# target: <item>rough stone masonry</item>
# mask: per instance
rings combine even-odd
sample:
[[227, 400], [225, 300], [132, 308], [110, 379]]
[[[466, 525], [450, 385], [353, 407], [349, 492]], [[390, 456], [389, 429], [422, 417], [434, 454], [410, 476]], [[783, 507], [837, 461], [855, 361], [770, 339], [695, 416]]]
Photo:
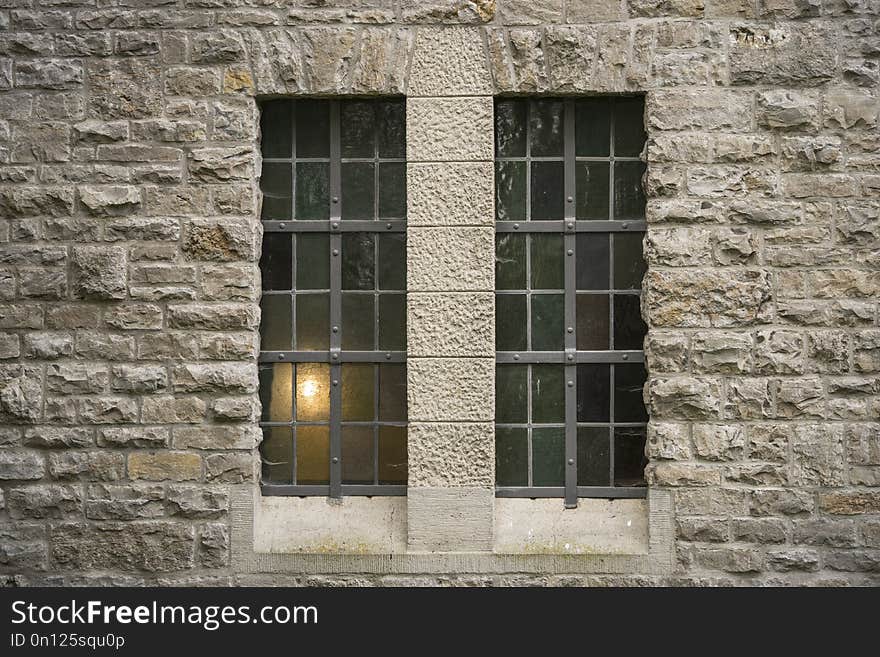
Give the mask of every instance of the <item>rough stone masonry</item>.
[[[160, 584], [740, 585], [747, 584], [866, 585], [880, 583], [880, 101], [880, 2], [873, 0], [0, 0], [0, 581], [7, 585]], [[671, 497], [672, 553], [664, 572], [531, 572], [527, 564], [489, 572], [457, 571], [401, 574], [387, 569], [261, 575], [237, 569], [231, 531], [234, 491], [253, 488], [258, 456], [256, 357], [258, 345], [260, 156], [256, 99], [264, 96], [403, 95], [408, 96], [411, 482], [413, 508], [423, 508], [425, 489], [467, 490], [491, 505], [493, 334], [492, 95], [589, 93], [646, 93], [648, 223], [643, 314], [648, 324], [649, 486]], [[423, 514], [409, 524], [430, 534]], [[485, 550], [492, 536], [466, 547]]]

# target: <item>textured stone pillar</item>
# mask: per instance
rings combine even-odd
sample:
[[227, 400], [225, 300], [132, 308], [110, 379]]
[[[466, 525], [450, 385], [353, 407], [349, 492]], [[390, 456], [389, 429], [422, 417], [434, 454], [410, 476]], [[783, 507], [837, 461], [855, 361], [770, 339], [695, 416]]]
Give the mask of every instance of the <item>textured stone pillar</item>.
[[493, 534], [494, 461], [494, 312], [493, 111], [492, 86], [481, 35], [477, 28], [422, 28], [417, 34], [407, 101], [408, 212], [408, 322], [409, 448], [408, 547], [414, 551], [490, 551]]

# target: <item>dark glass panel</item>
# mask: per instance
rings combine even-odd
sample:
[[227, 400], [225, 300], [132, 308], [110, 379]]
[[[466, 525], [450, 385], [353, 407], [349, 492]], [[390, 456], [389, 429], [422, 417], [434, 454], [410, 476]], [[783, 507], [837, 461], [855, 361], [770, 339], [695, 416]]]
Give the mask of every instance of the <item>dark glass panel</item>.
[[646, 166], [643, 162], [617, 162], [615, 166], [614, 197], [614, 219], [621, 220], [637, 220], [644, 219], [646, 202], [641, 180]]
[[526, 423], [528, 419], [528, 365], [497, 365], [496, 370], [496, 406], [495, 410], [497, 423]]
[[297, 162], [296, 167], [296, 220], [329, 220], [329, 164], [325, 163], [305, 162]]
[[564, 149], [563, 140], [564, 133], [563, 110], [564, 106], [562, 100], [534, 100], [531, 105], [530, 124], [530, 144], [532, 156], [557, 156], [562, 157]]
[[610, 285], [609, 234], [605, 233], [579, 233], [576, 238], [576, 290], [608, 290]]
[[329, 157], [329, 135], [330, 129], [329, 122], [329, 103], [320, 100], [314, 101], [301, 100], [296, 102], [296, 158], [324, 158]]
[[582, 364], [577, 366], [577, 422], [608, 422], [610, 418], [610, 366], [606, 364]]
[[296, 260], [296, 286], [298, 290], [313, 289], [329, 289], [329, 264], [330, 258], [329, 235], [318, 233], [299, 233], [297, 237]]
[[526, 289], [526, 257], [525, 253], [526, 235], [510, 233], [497, 233], [496, 238], [496, 289], [503, 290], [511, 289], [522, 290]]
[[341, 446], [342, 484], [372, 484], [374, 480], [374, 428], [370, 426], [347, 426], [343, 425], [341, 431]]
[[643, 233], [616, 233], [613, 238], [614, 244], [614, 289], [640, 289], [642, 279], [646, 270], [646, 263], [644, 259], [642, 246], [643, 238]]
[[526, 150], [527, 101], [519, 100], [505, 100], [496, 102], [495, 115], [495, 129], [496, 155], [500, 157], [525, 157]]
[[397, 101], [380, 102], [376, 107], [378, 124], [378, 142], [379, 156], [385, 158], [405, 158], [405, 101]]
[[564, 294], [538, 294], [531, 296], [532, 318], [531, 350], [536, 351], [556, 351], [564, 349]]
[[561, 427], [544, 427], [532, 429], [532, 486], [564, 486], [565, 457], [565, 429]]
[[532, 365], [532, 423], [561, 423], [565, 421], [565, 394], [564, 365], [539, 365]]
[[351, 162], [341, 164], [341, 194], [342, 198], [341, 219], [346, 220], [373, 220], [375, 216], [375, 193], [374, 164], [367, 162]]
[[506, 428], [498, 427], [496, 431], [495, 459], [496, 463], [496, 486], [528, 486], [528, 451], [527, 428]]
[[577, 427], [577, 486], [610, 486], [610, 436], [608, 427]]
[[260, 263], [263, 290], [292, 290], [292, 236], [288, 233], [265, 233], [263, 237], [262, 252]]
[[382, 290], [406, 290], [406, 250], [405, 235], [401, 233], [380, 234], [378, 248], [379, 256], [378, 271], [379, 283], [378, 287]]
[[615, 155], [621, 157], [635, 157], [639, 156], [647, 138], [644, 128], [644, 99], [640, 97], [632, 98], [619, 98], [615, 100]]
[[291, 163], [263, 162], [260, 182], [260, 186], [263, 196], [261, 215], [261, 220], [287, 220], [291, 219], [292, 201], [292, 186]]
[[341, 367], [342, 389], [342, 421], [371, 421], [375, 419], [376, 398], [374, 365], [369, 363], [344, 363]]
[[263, 158], [290, 158], [292, 145], [292, 128], [291, 113], [292, 103], [285, 100], [274, 100], [262, 103], [260, 120], [261, 134], [261, 149]]
[[564, 216], [564, 162], [531, 162], [531, 220], [562, 220]]
[[530, 235], [531, 247], [531, 289], [564, 289], [564, 253], [563, 236], [559, 234], [542, 234], [538, 233]]
[[373, 290], [375, 286], [375, 236], [371, 233], [345, 233], [342, 237], [342, 290]]
[[260, 445], [262, 472], [262, 483], [281, 484], [291, 484], [293, 480], [293, 435], [291, 427], [263, 427], [263, 440]]
[[296, 299], [296, 339], [295, 350], [329, 350], [329, 294], [297, 294]]
[[329, 379], [330, 371], [329, 365], [321, 363], [301, 363], [296, 365], [296, 420], [302, 422], [323, 422], [329, 420], [330, 406], [330, 383]]
[[385, 422], [405, 422], [407, 418], [407, 393], [406, 366], [402, 364], [379, 364], [379, 420]]
[[576, 218], [583, 220], [606, 220], [610, 219], [609, 202], [609, 185], [610, 165], [606, 162], [577, 162], [576, 167]]
[[519, 295], [505, 294], [496, 296], [496, 351], [521, 351], [527, 349], [527, 332], [526, 295]]
[[614, 295], [614, 349], [621, 349], [642, 350], [644, 338], [647, 331], [647, 327], [640, 314], [640, 300], [638, 295]]
[[357, 293], [343, 293], [341, 306], [342, 318], [342, 325], [341, 346], [343, 350], [361, 350], [368, 351], [375, 349], [375, 310], [374, 306], [375, 298], [373, 294]]
[[608, 100], [603, 98], [577, 100], [575, 108], [575, 127], [576, 157], [607, 157], [610, 153], [610, 105]]
[[645, 455], [646, 427], [616, 427], [614, 434], [614, 448], [615, 453], [614, 470], [614, 486], [634, 486], [638, 487], [645, 486], [644, 470], [648, 460]]
[[261, 420], [272, 422], [290, 422], [293, 418], [293, 365], [289, 363], [274, 363], [259, 366], [259, 390], [261, 405]]
[[300, 425], [296, 429], [296, 458], [297, 485], [327, 485], [329, 481], [330, 460], [329, 437], [329, 426], [304, 426]]
[[496, 162], [495, 168], [496, 172], [496, 221], [524, 221], [526, 217], [526, 162]]
[[379, 461], [378, 476], [379, 484], [390, 485], [405, 485], [407, 481], [407, 427], [388, 426], [382, 425], [379, 429]]
[[576, 298], [577, 330], [577, 350], [608, 350], [610, 345], [609, 316], [609, 297], [605, 294], [578, 294]]
[[615, 364], [614, 400], [615, 404], [614, 413], [614, 422], [647, 422], [647, 414], [643, 399], [643, 387], [647, 377], [644, 365], [639, 363], [631, 364]]
[[292, 337], [291, 324], [292, 320], [291, 307], [291, 298], [289, 294], [283, 293], [279, 294], [268, 294], [263, 296], [260, 301], [261, 313], [260, 331], [261, 339], [260, 349], [263, 351], [290, 350]]
[[378, 168], [379, 206], [379, 218], [402, 219], [406, 217], [406, 163], [380, 163]]
[[370, 102], [349, 101], [341, 103], [341, 154], [343, 158], [354, 157], [367, 157], [371, 158], [375, 156], [375, 127], [374, 104]]
[[379, 349], [385, 351], [404, 351], [406, 347], [406, 294], [380, 294], [379, 299]]

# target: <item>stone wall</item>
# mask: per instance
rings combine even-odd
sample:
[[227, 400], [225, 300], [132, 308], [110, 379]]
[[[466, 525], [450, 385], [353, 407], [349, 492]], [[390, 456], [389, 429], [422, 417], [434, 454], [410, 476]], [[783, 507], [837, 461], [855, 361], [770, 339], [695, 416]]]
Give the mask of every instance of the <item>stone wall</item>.
[[[0, 577], [5, 584], [693, 584], [877, 584], [880, 571], [880, 330], [878, 323], [880, 208], [880, 44], [874, 0], [0, 0]], [[472, 573], [465, 558], [450, 572], [361, 572], [244, 574], [232, 559], [231, 520], [236, 491], [253, 488], [257, 441], [256, 365], [259, 282], [259, 154], [255, 98], [266, 95], [403, 94], [408, 96], [411, 470], [413, 510], [491, 491], [491, 396], [492, 334], [490, 126], [493, 93], [597, 93], [647, 93], [648, 272], [642, 311], [648, 322], [649, 479], [652, 492], [671, 494], [675, 546], [669, 568], [586, 575], [555, 562], [544, 574], [527, 574], [526, 562], [510, 561], [509, 572]], [[449, 49], [443, 58], [422, 57], [419, 42]], [[439, 545], [423, 517], [420, 549]], [[480, 550], [487, 544], [458, 535], [456, 548]], [[435, 334], [440, 320], [455, 325], [450, 337]], [[464, 253], [442, 251], [453, 243], [470, 246]]]

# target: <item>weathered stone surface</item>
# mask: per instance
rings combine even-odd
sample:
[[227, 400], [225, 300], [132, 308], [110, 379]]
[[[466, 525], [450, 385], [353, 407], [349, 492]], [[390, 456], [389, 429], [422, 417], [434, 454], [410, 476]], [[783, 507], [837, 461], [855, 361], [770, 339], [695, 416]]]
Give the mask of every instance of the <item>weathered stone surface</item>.
[[490, 424], [411, 424], [408, 429], [408, 456], [410, 465], [408, 473], [408, 485], [412, 487], [447, 487], [472, 486], [490, 488], [494, 487], [494, 456], [492, 448], [494, 441], [494, 427]]
[[169, 487], [167, 499], [169, 514], [186, 518], [210, 519], [219, 518], [225, 516], [228, 510], [229, 498], [225, 490], [221, 488], [200, 488], [189, 486], [181, 486], [175, 485]]
[[72, 451], [68, 452], [58, 452], [49, 454], [49, 472], [54, 478], [65, 481], [82, 479], [90, 481], [114, 481], [124, 478], [125, 461], [124, 456], [120, 453], [108, 451]]
[[414, 357], [423, 356], [492, 356], [495, 350], [492, 323], [494, 308], [494, 296], [490, 293], [471, 294], [457, 293], [413, 293], [408, 296], [407, 342], [409, 354]]
[[486, 161], [492, 159], [492, 128], [493, 106], [491, 97], [471, 97], [467, 98], [414, 98], [407, 101], [407, 160], [412, 161]]
[[182, 452], [171, 452], [159, 451], [144, 453], [131, 453], [128, 458], [128, 473], [130, 478], [136, 480], [163, 481], [161, 480], [180, 481], [199, 479], [202, 471], [201, 460], [197, 454]]
[[34, 519], [61, 518], [80, 512], [82, 508], [82, 501], [80, 492], [72, 486], [52, 484], [48, 484], [6, 489], [6, 506], [12, 519], [30, 518]]
[[833, 28], [829, 25], [806, 23], [770, 27], [740, 24], [732, 26], [730, 32], [730, 72], [732, 84], [776, 84], [813, 85], [820, 84], [832, 78], [835, 72], [837, 57], [836, 41]]
[[[470, 96], [491, 94], [492, 90], [480, 31], [475, 28], [420, 29], [416, 36], [407, 92], [409, 97], [436, 96]], [[456, 53], [455, 59], [448, 61], [448, 55], [451, 51]]]
[[670, 419], [709, 419], [718, 418], [721, 400], [721, 388], [719, 379], [688, 377], [674, 377], [670, 378], [654, 378], [649, 381], [646, 393], [646, 397], [650, 411], [659, 418]]
[[120, 247], [77, 246], [72, 249], [73, 292], [80, 298], [101, 300], [120, 299], [125, 298], [126, 290], [126, 261], [125, 250]]
[[192, 219], [185, 224], [182, 248], [187, 257], [195, 260], [218, 261], [253, 260], [255, 256], [255, 241], [254, 228], [250, 223], [230, 218], [223, 219]]
[[140, 205], [140, 195], [137, 188], [129, 186], [82, 186], [78, 189], [80, 201], [90, 213], [96, 216], [117, 216], [136, 212]]
[[819, 109], [818, 100], [815, 96], [796, 91], [773, 89], [761, 92], [757, 95], [758, 119], [759, 124], [767, 128], [780, 129], [809, 129], [817, 126], [819, 119]]
[[692, 428], [694, 451], [701, 459], [712, 461], [721, 461], [736, 460], [740, 458], [745, 444], [745, 436], [742, 427], [738, 426], [699, 424], [695, 424]]
[[494, 359], [459, 358], [455, 359], [411, 359], [407, 365], [408, 385], [409, 422], [419, 422], [491, 421], [493, 417], [491, 401], [494, 397]]
[[[751, 129], [752, 117], [750, 112], [743, 109], [750, 106], [751, 97], [743, 92], [727, 90], [700, 91], [686, 90], [658, 90], [648, 97], [646, 111], [647, 123], [649, 127], [659, 130], [725, 130], [733, 132], [741, 132]], [[741, 111], [731, 112], [726, 109], [733, 106], [739, 107]]]
[[407, 280], [408, 291], [490, 291], [494, 289], [494, 231], [489, 228], [419, 228], [408, 231], [407, 248], [408, 265]]
[[112, 60], [90, 60], [88, 67], [88, 80], [91, 91], [89, 109], [93, 116], [104, 120], [142, 118], [160, 113], [161, 104], [161, 70], [157, 62], [150, 60], [126, 59]]
[[42, 456], [35, 452], [4, 449], [0, 453], [0, 480], [33, 480], [42, 478], [46, 469]]
[[164, 515], [164, 506], [165, 492], [160, 485], [129, 484], [120, 485], [98, 484], [89, 485], [87, 489], [87, 497], [85, 503], [85, 511], [86, 517], [92, 520], [127, 520], [157, 518]]
[[407, 221], [409, 226], [448, 226], [455, 225], [488, 226], [494, 224], [494, 202], [493, 169], [491, 163], [457, 163], [447, 164], [425, 163], [410, 163], [407, 168]]

